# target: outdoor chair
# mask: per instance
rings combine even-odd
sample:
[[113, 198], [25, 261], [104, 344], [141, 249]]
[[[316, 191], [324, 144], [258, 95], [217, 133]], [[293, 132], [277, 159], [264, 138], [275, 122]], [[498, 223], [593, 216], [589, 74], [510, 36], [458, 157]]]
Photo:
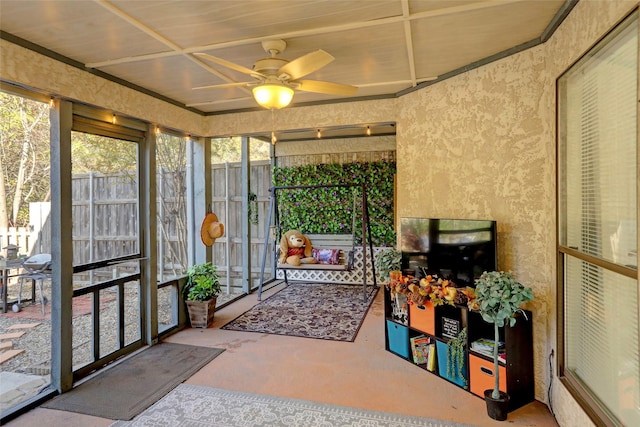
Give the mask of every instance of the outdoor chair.
[[12, 311], [20, 311], [20, 308], [23, 283], [25, 279], [29, 279], [33, 281], [38, 288], [42, 307], [42, 314], [45, 315], [45, 306], [48, 300], [44, 297], [43, 288], [43, 283], [45, 279], [51, 279], [51, 254], [38, 254], [28, 258], [22, 263], [22, 267], [26, 272], [20, 276], [20, 280], [18, 298], [16, 305], [15, 304]]

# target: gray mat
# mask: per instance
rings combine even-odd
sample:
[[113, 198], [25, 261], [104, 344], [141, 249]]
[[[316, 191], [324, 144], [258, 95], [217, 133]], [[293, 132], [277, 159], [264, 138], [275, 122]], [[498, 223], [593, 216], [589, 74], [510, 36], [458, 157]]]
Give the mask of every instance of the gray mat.
[[117, 420], [129, 420], [153, 404], [224, 351], [224, 349], [194, 346], [172, 343], [163, 343], [150, 347], [97, 375], [68, 392], [56, 397], [41, 406], [47, 408], [80, 413]]
[[185, 384], [181, 384], [175, 389], [147, 410], [130, 422], [118, 421], [110, 427], [134, 427], [138, 426], [153, 427], [181, 426], [206, 427], [309, 427], [313, 426], [332, 427], [464, 427], [469, 425], [427, 418], [409, 416], [384, 412], [379, 412], [302, 400], [284, 398]]

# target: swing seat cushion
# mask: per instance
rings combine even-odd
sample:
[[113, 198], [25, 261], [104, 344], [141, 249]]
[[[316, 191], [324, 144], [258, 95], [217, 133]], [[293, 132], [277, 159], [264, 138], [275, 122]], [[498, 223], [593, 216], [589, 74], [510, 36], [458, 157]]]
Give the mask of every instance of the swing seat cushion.
[[302, 264], [299, 266], [278, 263], [277, 269], [300, 270], [327, 270], [340, 271], [351, 270], [353, 267], [353, 242], [354, 236], [351, 234], [307, 234], [307, 237], [311, 240], [313, 248], [313, 257], [319, 262], [315, 264]]
[[348, 264], [302, 264], [299, 266], [295, 266], [288, 264], [282, 264], [278, 263], [277, 269], [290, 270], [319, 270], [340, 271], [344, 271], [352, 269]]

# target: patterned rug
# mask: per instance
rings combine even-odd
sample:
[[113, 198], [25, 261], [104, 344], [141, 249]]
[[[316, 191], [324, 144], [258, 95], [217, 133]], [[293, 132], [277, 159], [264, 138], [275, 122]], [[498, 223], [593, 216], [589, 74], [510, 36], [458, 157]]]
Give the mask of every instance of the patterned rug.
[[377, 292], [378, 288], [367, 287], [368, 299], [364, 304], [362, 286], [354, 285], [310, 283], [295, 283], [286, 287], [225, 325], [221, 329], [264, 333], [341, 341], [353, 341]]
[[182, 384], [130, 422], [121, 421], [114, 423], [111, 427], [139, 426], [152, 427], [156, 426], [233, 427], [335, 427], [417, 427], [471, 427], [467, 425], [424, 418], [331, 405], [295, 399], [288, 399], [186, 384]]

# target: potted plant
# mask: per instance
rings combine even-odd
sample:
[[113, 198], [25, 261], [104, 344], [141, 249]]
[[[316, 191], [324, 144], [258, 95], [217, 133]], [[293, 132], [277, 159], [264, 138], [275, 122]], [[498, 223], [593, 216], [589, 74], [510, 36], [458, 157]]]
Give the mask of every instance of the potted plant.
[[476, 281], [476, 295], [475, 304], [484, 321], [494, 324], [494, 343], [493, 350], [494, 372], [494, 388], [484, 392], [488, 415], [492, 418], [501, 421], [506, 420], [508, 411], [509, 399], [508, 394], [499, 390], [499, 361], [498, 357], [499, 327], [514, 326], [516, 322], [516, 314], [521, 313], [526, 319], [526, 314], [520, 305], [534, 299], [532, 289], [524, 286], [516, 280], [510, 272], [503, 272], [493, 271], [484, 273]]
[[184, 292], [186, 302], [192, 327], [208, 328], [213, 321], [216, 302], [221, 289], [216, 267], [210, 263], [208, 263], [197, 264], [189, 268], [187, 272], [187, 281]]
[[405, 325], [408, 325], [407, 288], [408, 284], [404, 279], [401, 273], [401, 252], [391, 247], [382, 250], [379, 254], [375, 256], [375, 264], [377, 272], [382, 280], [386, 282], [385, 287], [389, 290], [389, 294], [392, 310], [391, 316], [395, 321]]

